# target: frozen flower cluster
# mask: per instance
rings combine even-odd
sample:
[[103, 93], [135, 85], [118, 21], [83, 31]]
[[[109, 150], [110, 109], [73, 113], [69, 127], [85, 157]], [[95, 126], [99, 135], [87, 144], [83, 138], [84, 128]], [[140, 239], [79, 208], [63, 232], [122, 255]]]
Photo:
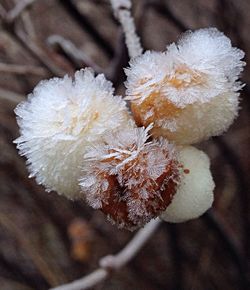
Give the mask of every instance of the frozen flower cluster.
[[130, 61], [130, 68], [126, 69], [127, 79], [126, 85], [127, 89], [127, 99], [131, 101], [131, 107], [137, 124], [145, 126], [154, 121], [154, 128], [151, 133], [155, 136], [163, 136], [179, 144], [191, 144], [200, 142], [210, 137], [219, 135], [229, 128], [238, 113], [239, 91], [243, 85], [237, 80], [245, 64], [241, 59], [245, 56], [243, 52], [239, 49], [232, 47], [230, 39], [213, 27], [209, 29], [200, 29], [194, 32], [187, 32], [180, 39], [177, 44], [174, 43], [168, 46], [166, 52], [146, 52], [141, 56]]
[[35, 177], [38, 183], [44, 185], [47, 191], [54, 190], [72, 199], [83, 199], [92, 207], [100, 210], [114, 223], [120, 227], [132, 230], [142, 226], [153, 218], [159, 216], [164, 220], [170, 222], [181, 222], [201, 216], [213, 203], [214, 182], [210, 170], [210, 162], [208, 156], [203, 152], [190, 145], [220, 134], [227, 130], [237, 116], [239, 108], [239, 91], [242, 87], [239, 78], [245, 64], [242, 60], [244, 53], [239, 49], [232, 47], [231, 42], [225, 35], [213, 27], [185, 33], [176, 44], [170, 44], [165, 52], [149, 51], [132, 59], [129, 67], [125, 71], [127, 76], [126, 87], [126, 99], [130, 103], [131, 112], [121, 97], [115, 95], [111, 82], [107, 81], [103, 74], [95, 76], [91, 69], [79, 70], [72, 79], [67, 76], [40, 82], [26, 101], [20, 104], [15, 110], [21, 135], [15, 142], [21, 154], [26, 156], [30, 177]]
[[88, 145], [97, 142], [100, 137], [111, 128], [124, 127], [129, 126], [130, 122], [133, 122], [122, 98], [114, 95], [114, 90], [111, 83], [105, 79], [104, 75], [99, 75], [95, 77], [91, 69], [87, 69], [76, 72], [74, 79], [67, 76], [63, 78], [54, 78], [47, 81], [40, 82], [26, 101], [17, 106], [15, 110], [21, 135], [15, 142], [21, 154], [27, 157], [28, 168], [30, 172], [30, 177], [35, 176], [38, 183], [44, 185], [48, 191], [53, 190], [65, 195], [69, 198], [74, 199], [80, 197], [80, 189], [78, 180], [80, 179], [83, 162], [83, 156]]

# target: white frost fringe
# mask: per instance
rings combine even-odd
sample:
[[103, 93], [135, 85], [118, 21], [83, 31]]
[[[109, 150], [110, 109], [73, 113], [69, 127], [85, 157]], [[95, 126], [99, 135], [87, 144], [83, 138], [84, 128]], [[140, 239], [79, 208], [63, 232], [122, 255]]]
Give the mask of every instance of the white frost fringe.
[[141, 45], [140, 40], [136, 33], [135, 25], [133, 17], [131, 16], [131, 12], [130, 10], [132, 5], [130, 0], [110, 0], [115, 17], [118, 19], [121, 24], [123, 28], [126, 40], [126, 45], [127, 45], [130, 58], [134, 58], [142, 54], [143, 50]]

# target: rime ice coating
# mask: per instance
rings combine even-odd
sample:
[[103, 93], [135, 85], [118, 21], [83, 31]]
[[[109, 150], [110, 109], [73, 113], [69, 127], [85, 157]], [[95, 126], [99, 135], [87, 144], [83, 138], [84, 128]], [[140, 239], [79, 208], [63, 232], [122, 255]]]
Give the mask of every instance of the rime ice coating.
[[84, 157], [82, 176], [80, 183], [82, 189], [83, 195], [90, 206], [97, 209], [101, 209], [108, 217], [109, 219], [121, 228], [125, 228], [132, 230], [142, 226], [165, 210], [168, 205], [171, 201], [176, 189], [179, 179], [178, 164], [174, 148], [166, 140], [156, 141], [146, 141], [149, 137], [148, 132], [152, 127], [143, 128], [125, 129], [110, 133], [104, 136], [103, 141], [98, 144], [92, 146]]
[[114, 90], [111, 83], [105, 79], [104, 75], [99, 75], [95, 78], [91, 69], [85, 69], [75, 73], [74, 79], [67, 76], [63, 78], [55, 78], [41, 82], [37, 85], [32, 94], [28, 95], [28, 100], [18, 105], [15, 111], [20, 129], [21, 136], [15, 140], [17, 147], [22, 155], [26, 156], [29, 170], [31, 177], [35, 176], [38, 183], [44, 185], [48, 191], [55, 190], [71, 199], [79, 198], [80, 189], [78, 183], [80, 176], [83, 157], [87, 146], [92, 142], [97, 142], [101, 135], [108, 130], [122, 126], [122, 128], [132, 125], [125, 103], [120, 97], [113, 95]]
[[187, 146], [180, 149], [178, 160], [183, 166], [179, 185], [171, 203], [163, 214], [161, 214], [161, 218], [166, 221], [176, 223], [182, 222], [199, 217], [201, 215], [211, 207], [213, 202], [214, 196], [213, 198], [214, 182], [210, 170], [210, 162], [208, 156], [203, 152], [191, 146]]
[[127, 97], [131, 102], [131, 108], [138, 125], [147, 125], [154, 121], [154, 127], [151, 133], [155, 136], [163, 136], [180, 144], [192, 144], [222, 133], [229, 127], [238, 114], [239, 92], [243, 85], [237, 80], [245, 64], [242, 60], [244, 53], [239, 49], [232, 47], [230, 39], [215, 28], [209, 28], [185, 33], [177, 43], [169, 45], [166, 52], [147, 52], [141, 56], [134, 59], [130, 62], [130, 68], [125, 70], [128, 78], [126, 83], [127, 91]]

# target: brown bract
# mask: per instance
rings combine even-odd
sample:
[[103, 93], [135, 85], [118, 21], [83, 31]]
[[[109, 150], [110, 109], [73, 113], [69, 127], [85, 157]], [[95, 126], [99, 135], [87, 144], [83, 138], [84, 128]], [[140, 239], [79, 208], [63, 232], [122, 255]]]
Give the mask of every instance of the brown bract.
[[[174, 160], [170, 161], [166, 166], [162, 174], [154, 180], [149, 178], [146, 172], [134, 170], [137, 166], [139, 162], [142, 167], [146, 158], [145, 153], [140, 153], [138, 157], [130, 162], [129, 162], [120, 170], [123, 177], [123, 185], [118, 181], [119, 177], [115, 175], [111, 175], [105, 178], [109, 184], [107, 190], [103, 192], [103, 198], [101, 210], [108, 216], [108, 218], [120, 227], [132, 230], [142, 226], [153, 218], [156, 218], [161, 212], [165, 210], [170, 203], [176, 191], [177, 184], [179, 179], [179, 172], [177, 162]], [[131, 187], [127, 185], [130, 178], [144, 180], [133, 185]], [[143, 190], [147, 192], [146, 196], [142, 194]], [[143, 167], [147, 167], [145, 163]]]

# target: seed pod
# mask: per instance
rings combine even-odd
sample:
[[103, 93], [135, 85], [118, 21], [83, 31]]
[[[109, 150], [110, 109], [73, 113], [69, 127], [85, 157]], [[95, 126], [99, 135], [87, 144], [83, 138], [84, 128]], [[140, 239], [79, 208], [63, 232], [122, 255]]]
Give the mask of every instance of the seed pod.
[[28, 168], [30, 172], [30, 177], [35, 177], [38, 183], [44, 185], [47, 191], [54, 190], [66, 196], [71, 199], [78, 199], [80, 190], [78, 182], [81, 173], [82, 157], [85, 152], [86, 147], [92, 142], [98, 142], [98, 138], [108, 130], [114, 129], [120, 126], [124, 127], [129, 126], [131, 118], [126, 107], [126, 103], [119, 97], [114, 95], [114, 90], [111, 83], [105, 79], [104, 75], [99, 75], [95, 77], [91, 69], [85, 69], [75, 73], [75, 77], [73, 79], [67, 76], [63, 78], [55, 78], [40, 82], [26, 101], [18, 105], [15, 111], [20, 129], [21, 136], [15, 142], [21, 154], [27, 157]]
[[148, 52], [132, 60], [129, 68], [125, 70], [127, 77], [126, 88], [127, 99], [131, 101], [131, 109], [138, 126], [146, 126], [151, 123], [155, 123], [151, 132], [154, 137], [162, 136], [179, 144], [190, 144], [199, 142], [213, 136], [219, 135], [226, 131], [238, 114], [239, 106], [239, 91], [243, 85], [237, 80], [245, 64], [241, 59], [245, 56], [242, 50], [232, 47], [231, 42], [225, 35], [214, 28], [201, 29], [194, 32], [188, 32], [181, 38], [177, 44], [172, 44], [168, 47], [166, 52]]
[[203, 152], [191, 146], [187, 146], [179, 148], [178, 160], [182, 166], [182, 170], [180, 170], [180, 181], [175, 195], [171, 203], [161, 215], [161, 218], [166, 221], [175, 223], [182, 222], [199, 217], [201, 215], [211, 207], [214, 199], [213, 191], [215, 186], [210, 169], [210, 161], [208, 156]]
[[107, 215], [109, 219], [120, 227], [132, 230], [142, 226], [165, 210], [174, 196], [179, 179], [179, 175], [178, 164], [173, 146], [164, 140], [147, 142], [148, 137], [148, 131], [151, 127], [146, 128], [148, 129], [140, 128], [128, 129], [109, 134], [104, 137], [103, 142], [90, 149], [86, 155], [80, 185], [86, 200], [92, 207], [100, 209]]

